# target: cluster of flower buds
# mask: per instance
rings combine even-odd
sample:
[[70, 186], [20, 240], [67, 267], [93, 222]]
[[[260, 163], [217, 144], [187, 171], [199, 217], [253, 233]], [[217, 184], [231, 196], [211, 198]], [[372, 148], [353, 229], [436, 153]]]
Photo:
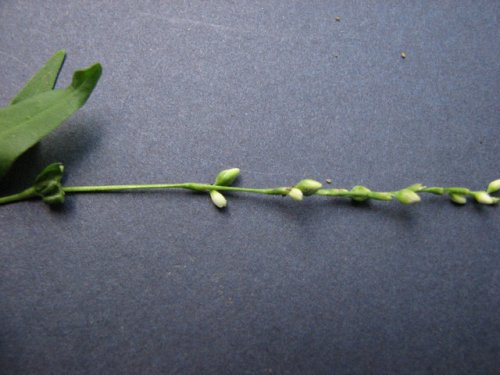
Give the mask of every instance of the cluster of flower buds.
[[56, 205], [64, 202], [65, 194], [64, 190], [62, 188], [61, 182], [64, 171], [64, 166], [60, 163], [53, 163], [46, 167], [36, 178], [33, 187], [36, 194], [46, 203], [50, 205]]
[[500, 191], [500, 179], [499, 179], [492, 181], [488, 186], [486, 191], [482, 191], [474, 192], [473, 195], [476, 201], [479, 203], [490, 205], [493, 204], [498, 203], [500, 202], [500, 198], [491, 196], [490, 194]]
[[479, 203], [488, 205], [495, 204], [500, 202], [500, 198], [490, 195], [499, 191], [500, 191], [500, 178], [491, 182], [488, 186], [486, 191], [471, 191], [465, 188], [449, 188], [448, 194], [452, 202], [463, 205], [467, 203], [467, 196], [471, 196]]
[[[419, 194], [424, 193], [429, 193], [439, 195], [447, 194], [454, 203], [461, 204], [466, 204], [468, 196], [473, 198], [479, 203], [488, 205], [498, 203], [500, 198], [490, 195], [500, 190], [500, 179], [495, 180], [490, 183], [486, 191], [472, 191], [466, 188], [458, 187], [447, 188], [443, 187], [427, 187], [419, 183], [411, 185], [398, 191], [386, 192], [379, 192], [373, 191], [366, 187], [360, 185], [354, 186], [351, 190], [343, 189], [322, 189], [322, 184], [316, 180], [310, 179], [303, 179], [293, 186], [273, 189], [249, 189], [239, 188], [239, 191], [247, 191], [258, 192], [262, 191], [263, 194], [280, 194], [289, 196], [292, 200], [302, 201], [305, 196], [310, 196], [316, 194], [326, 196], [340, 196], [352, 199], [353, 201], [362, 202], [371, 199], [388, 201], [394, 199], [398, 200], [402, 204], [408, 205], [420, 202], [421, 198]], [[231, 186], [240, 173], [240, 169], [236, 168], [232, 168], [221, 171], [216, 177], [213, 185], [218, 186]], [[209, 194], [214, 205], [219, 208], [223, 208], [227, 206], [227, 200], [221, 192], [216, 190], [210, 190]]]

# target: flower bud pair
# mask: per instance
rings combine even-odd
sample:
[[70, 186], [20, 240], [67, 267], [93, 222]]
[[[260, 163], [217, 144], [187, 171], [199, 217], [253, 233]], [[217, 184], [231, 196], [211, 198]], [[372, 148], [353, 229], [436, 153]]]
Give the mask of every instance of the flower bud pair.
[[[230, 168], [232, 169], [227, 169], [220, 172], [215, 178], [214, 185], [221, 186], [228, 186], [232, 185], [240, 173], [240, 168]], [[223, 208], [227, 206], [227, 201], [223, 194], [215, 190], [210, 190], [209, 194], [213, 204], [219, 208]]]
[[304, 179], [299, 181], [296, 185], [292, 187], [288, 193], [288, 196], [294, 200], [299, 201], [303, 200], [303, 196], [309, 196], [313, 195], [322, 187], [321, 183], [315, 180], [309, 179]]

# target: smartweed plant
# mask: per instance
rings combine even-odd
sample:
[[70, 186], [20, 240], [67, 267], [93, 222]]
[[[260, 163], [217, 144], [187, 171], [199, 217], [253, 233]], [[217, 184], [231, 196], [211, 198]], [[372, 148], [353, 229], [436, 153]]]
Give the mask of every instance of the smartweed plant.
[[[413, 204], [421, 201], [421, 194], [446, 195], [453, 202], [460, 205], [466, 204], [468, 197], [480, 204], [491, 205], [499, 202], [500, 198], [492, 195], [500, 190], [500, 179], [490, 182], [485, 190], [474, 190], [464, 187], [427, 187], [419, 183], [395, 191], [374, 191], [360, 184], [349, 189], [339, 188], [324, 188], [321, 182], [311, 179], [304, 179], [291, 185], [266, 188], [238, 187], [232, 186], [240, 173], [240, 168], [226, 169], [217, 174], [212, 184], [195, 182], [86, 186], [66, 186], [62, 184], [64, 169], [63, 163], [53, 163], [46, 167], [36, 178], [32, 186], [18, 193], [0, 198], [0, 205], [36, 198], [40, 198], [49, 205], [62, 204], [67, 194], [116, 192], [126, 190], [168, 189], [183, 189], [206, 193], [216, 207], [221, 209], [227, 206], [227, 200], [222, 192], [231, 192], [286, 196], [296, 201], [301, 201], [306, 197], [315, 196], [348, 198], [360, 202], [370, 200], [390, 201], [396, 200], [405, 205]], [[0, 179], [4, 176], [19, 156], [55, 129], [77, 110], [84, 105], [100, 78], [102, 69], [99, 63], [74, 72], [72, 83], [65, 89], [53, 89], [65, 58], [65, 50], [60, 50], [52, 57], [16, 95], [8, 106], [0, 109]]]

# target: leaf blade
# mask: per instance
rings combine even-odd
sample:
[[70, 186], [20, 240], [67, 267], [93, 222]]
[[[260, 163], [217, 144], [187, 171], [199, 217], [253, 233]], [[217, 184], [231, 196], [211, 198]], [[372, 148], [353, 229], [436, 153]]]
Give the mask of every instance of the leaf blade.
[[8, 107], [0, 109], [0, 178], [5, 174], [16, 159], [23, 153], [60, 125], [86, 102], [96, 85], [102, 73], [102, 66], [98, 63], [84, 69], [75, 71], [72, 82], [67, 88], [45, 92], [24, 100]]
[[15, 104], [36, 95], [44, 92], [53, 90], [66, 56], [66, 51], [63, 49], [55, 53], [46, 63], [43, 67], [38, 70], [35, 74], [18, 92], [12, 100], [10, 104]]

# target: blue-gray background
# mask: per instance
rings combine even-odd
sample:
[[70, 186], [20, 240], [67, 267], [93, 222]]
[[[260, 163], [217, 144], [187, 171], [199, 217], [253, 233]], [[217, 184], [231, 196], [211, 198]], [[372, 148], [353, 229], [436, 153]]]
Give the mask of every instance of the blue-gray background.
[[[440, 197], [426, 196], [420, 205], [405, 207], [395, 202], [354, 205], [347, 201], [313, 198], [300, 203], [285, 198], [231, 195], [226, 212], [216, 210], [205, 195], [171, 191], [165, 192], [69, 196], [63, 208], [55, 211], [36, 201], [0, 207], [0, 365], [2, 374], [156, 374], [406, 374], [493, 374], [499, 353], [499, 272], [500, 208], [470, 204], [461, 208]], [[68, 85], [73, 70], [100, 60], [105, 71], [86, 106], [18, 162], [0, 190], [5, 194], [26, 187], [42, 166], [59, 160], [67, 165], [67, 185], [146, 182], [212, 181], [219, 169], [241, 167], [243, 186], [289, 185], [305, 177], [323, 180], [330, 177], [338, 188], [362, 184], [377, 190], [400, 188], [417, 181], [430, 185], [463, 185], [478, 190], [499, 176], [500, 121], [500, 2], [496, 1], [83, 1], [1, 1], [0, 6], [0, 103], [4, 105], [42, 64], [59, 48], [69, 53], [57, 87]]]

